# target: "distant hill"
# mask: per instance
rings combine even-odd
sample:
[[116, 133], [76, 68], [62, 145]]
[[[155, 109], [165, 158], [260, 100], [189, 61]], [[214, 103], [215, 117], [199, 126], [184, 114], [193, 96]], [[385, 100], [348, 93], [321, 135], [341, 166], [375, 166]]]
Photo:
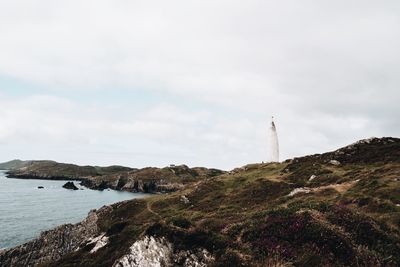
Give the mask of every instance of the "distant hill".
[[366, 139], [332, 152], [291, 159], [281, 163], [251, 164], [226, 172], [219, 173], [208, 169], [197, 169], [184, 166], [135, 170], [111, 176], [105, 175], [97, 177], [109, 184], [156, 180], [186, 181], [178, 191], [135, 200], [121, 202], [90, 213], [87, 219], [76, 225], [67, 224], [45, 232], [36, 240], [7, 251], [0, 252], [0, 261], [6, 266], [159, 266], [283, 266], [400, 266], [400, 139], [391, 137]]
[[30, 179], [31, 178], [66, 179], [77, 179], [85, 177], [93, 176], [97, 176], [116, 173], [123, 171], [129, 171], [134, 169], [128, 167], [118, 166], [101, 167], [97, 166], [81, 166], [73, 164], [60, 163], [53, 161], [44, 160], [36, 161], [23, 161], [14, 165], [16, 166], [10, 169], [10, 173], [24, 175], [28, 177], [18, 177], [21, 178], [30, 178], [27, 176], [31, 175]]
[[17, 169], [22, 167], [28, 163], [30, 162], [28, 161], [24, 161], [16, 159], [17, 160], [12, 160], [7, 162], [1, 163], [0, 164], [0, 170], [8, 170]]
[[217, 169], [210, 169], [198, 167], [194, 168], [190, 168], [185, 165], [181, 165], [177, 166], [173, 165], [163, 168], [150, 167], [138, 169], [120, 166], [98, 167], [100, 166], [80, 166], [72, 164], [60, 163], [52, 161], [30, 161], [20, 164], [18, 168], [9, 169], [8, 174], [8, 178], [33, 179], [62, 180], [81, 180], [81, 184], [89, 188], [101, 190], [109, 188], [119, 190], [134, 192], [169, 192], [181, 189], [185, 184], [207, 178], [223, 174], [225, 172]]

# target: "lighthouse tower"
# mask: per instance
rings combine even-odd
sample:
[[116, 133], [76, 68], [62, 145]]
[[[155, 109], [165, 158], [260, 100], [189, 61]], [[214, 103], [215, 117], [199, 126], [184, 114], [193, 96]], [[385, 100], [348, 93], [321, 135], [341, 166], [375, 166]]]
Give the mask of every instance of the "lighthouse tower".
[[269, 129], [269, 134], [268, 157], [268, 161], [266, 162], [279, 162], [279, 146], [277, 133], [276, 126], [274, 122], [274, 117], [272, 117], [271, 125]]

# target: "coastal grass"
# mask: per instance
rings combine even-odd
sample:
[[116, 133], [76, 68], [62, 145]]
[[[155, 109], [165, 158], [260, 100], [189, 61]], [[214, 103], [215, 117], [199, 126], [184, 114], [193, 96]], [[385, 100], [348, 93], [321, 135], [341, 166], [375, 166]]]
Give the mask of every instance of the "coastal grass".
[[[110, 243], [93, 254], [83, 249], [70, 254], [58, 262], [57, 266], [72, 266], [76, 263], [83, 263], [87, 266], [110, 266], [129, 251], [129, 247], [137, 240], [147, 235], [167, 238], [177, 250], [192, 250], [196, 248], [205, 248], [215, 256], [215, 266], [400, 266], [400, 163], [398, 158], [387, 155], [391, 150], [400, 148], [387, 141], [390, 148], [378, 149], [374, 152], [386, 154], [380, 157], [373, 155], [362, 147], [352, 150], [346, 149], [328, 154], [310, 156], [281, 163], [263, 164], [251, 164], [220, 175], [190, 182], [180, 191], [138, 200], [128, 201], [113, 205], [111, 210], [100, 217], [99, 227], [110, 236]], [[302, 187], [313, 190], [289, 195], [295, 189]], [[335, 155], [342, 163], [337, 166], [328, 163]], [[362, 156], [373, 157], [373, 161]], [[372, 142], [371, 148], [378, 147]], [[354, 158], [345, 156], [350, 153]], [[312, 175], [317, 176], [310, 181]]]

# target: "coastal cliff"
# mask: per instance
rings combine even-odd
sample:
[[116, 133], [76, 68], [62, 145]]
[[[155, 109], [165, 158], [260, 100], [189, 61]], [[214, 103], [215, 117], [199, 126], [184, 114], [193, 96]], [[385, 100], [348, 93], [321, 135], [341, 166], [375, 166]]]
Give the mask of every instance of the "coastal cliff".
[[250, 164], [220, 175], [197, 180], [174, 192], [152, 196], [148, 198], [121, 202], [90, 213], [88, 218], [82, 224], [62, 226], [44, 233], [37, 239], [26, 244], [0, 253], [0, 266], [126, 266], [400, 266], [400, 138], [374, 138], [360, 141], [332, 152], [291, 159], [282, 163]]
[[133, 192], [155, 193], [160, 192], [170, 192], [179, 190], [189, 183], [220, 175], [226, 172], [216, 169], [198, 168], [190, 168], [185, 165], [173, 166], [162, 168], [150, 168], [136, 169], [119, 166], [103, 167], [81, 166], [59, 163], [51, 161], [30, 161], [21, 167], [10, 170], [6, 173], [9, 178], [31, 179], [64, 180], [74, 180], [81, 181], [81, 185], [91, 189], [99, 190], [110, 189]]
[[0, 252], [0, 266], [36, 266], [48, 262], [53, 262], [58, 260], [66, 254], [75, 251], [86, 240], [88, 240], [93, 237], [98, 233], [98, 227], [97, 225], [98, 215], [110, 208], [111, 207], [105, 207], [98, 211], [91, 211], [86, 219], [76, 225], [68, 224], [59, 226], [54, 229], [41, 233], [40, 237], [34, 240], [6, 251]]

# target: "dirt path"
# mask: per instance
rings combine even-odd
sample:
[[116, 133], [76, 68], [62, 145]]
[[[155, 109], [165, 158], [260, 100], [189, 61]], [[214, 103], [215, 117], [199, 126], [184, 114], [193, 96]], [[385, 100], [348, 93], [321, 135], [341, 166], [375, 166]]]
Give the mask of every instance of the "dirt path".
[[146, 207], [149, 212], [161, 219], [162, 218], [160, 214], [154, 211], [151, 206], [153, 203], [154, 202], [148, 201], [147, 202]]

